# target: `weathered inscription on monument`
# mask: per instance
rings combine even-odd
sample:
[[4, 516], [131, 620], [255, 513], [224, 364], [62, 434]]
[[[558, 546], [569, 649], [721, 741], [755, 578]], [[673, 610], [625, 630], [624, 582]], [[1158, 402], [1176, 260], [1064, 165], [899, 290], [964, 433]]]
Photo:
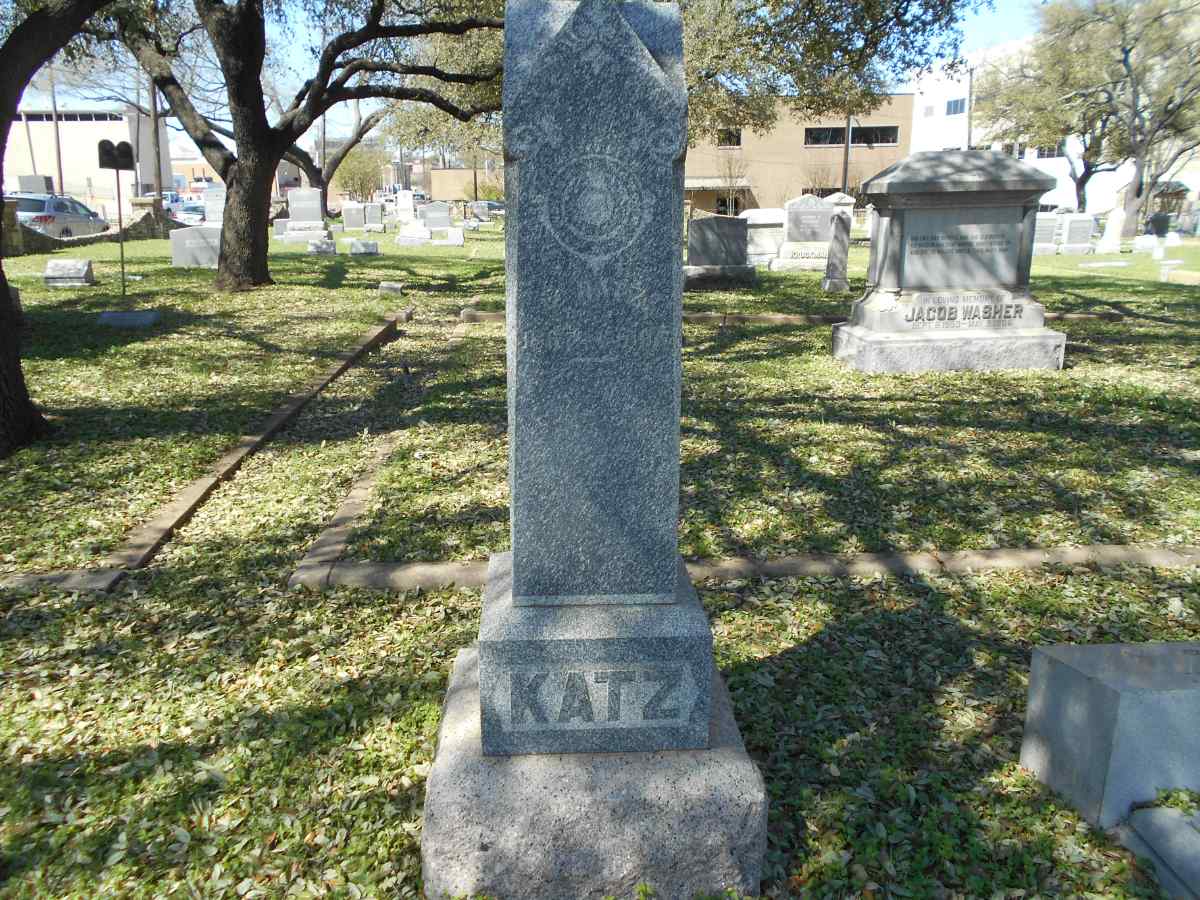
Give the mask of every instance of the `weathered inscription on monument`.
[[574, 666], [567, 668], [522, 667], [501, 674], [495, 682], [503, 700], [499, 705], [503, 727], [508, 731], [582, 730], [605, 728], [637, 728], [651, 726], [682, 726], [687, 723], [698, 695], [696, 683], [687, 665]]
[[904, 243], [903, 266], [905, 282], [915, 288], [934, 289], [950, 287], [988, 287], [1012, 285], [1017, 282], [1017, 263], [1020, 247], [1020, 211], [999, 208], [979, 210], [911, 210]]

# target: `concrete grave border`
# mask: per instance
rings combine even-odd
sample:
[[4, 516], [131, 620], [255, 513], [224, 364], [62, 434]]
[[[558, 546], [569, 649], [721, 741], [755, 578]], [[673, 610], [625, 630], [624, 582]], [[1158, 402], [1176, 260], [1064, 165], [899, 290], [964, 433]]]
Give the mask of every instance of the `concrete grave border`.
[[128, 533], [122, 546], [101, 559], [97, 568], [21, 575], [0, 579], [0, 590], [31, 590], [44, 586], [53, 586], [65, 591], [108, 592], [130, 571], [145, 568], [179, 528], [186, 524], [219, 486], [233, 476], [247, 459], [259, 450], [276, 434], [294, 419], [305, 406], [367, 353], [397, 337], [397, 322], [411, 320], [413, 307], [403, 313], [386, 313], [384, 323], [369, 330], [351, 350], [336, 354], [337, 363], [299, 392], [292, 395], [252, 434], [242, 436], [234, 447], [220, 457], [209, 473], [196, 479], [155, 512], [150, 519]]

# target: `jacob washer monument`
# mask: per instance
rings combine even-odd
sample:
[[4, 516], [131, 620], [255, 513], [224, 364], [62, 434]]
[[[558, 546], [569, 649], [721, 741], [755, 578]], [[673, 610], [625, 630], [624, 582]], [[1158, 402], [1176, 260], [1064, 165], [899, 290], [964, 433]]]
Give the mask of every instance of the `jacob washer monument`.
[[1044, 327], [1044, 309], [1029, 293], [1029, 279], [1039, 197], [1056, 184], [1052, 177], [1003, 153], [986, 151], [916, 152], [864, 182], [863, 192], [879, 213], [873, 227], [866, 294], [854, 304], [849, 321], [833, 326], [833, 356], [865, 372], [908, 372], [1005, 369], [1061, 369], [1066, 335]]
[[509, 221], [506, 231], [508, 411], [512, 552], [491, 557], [477, 647], [460, 652], [454, 664], [426, 798], [422, 844], [424, 888], [430, 898], [483, 894], [500, 898], [629, 896], [644, 882], [666, 900], [731, 889], [757, 894], [766, 842], [766, 796], [762, 778], [746, 753], [713, 658], [711, 628], [678, 554], [682, 195], [687, 112], [679, 8], [671, 2], [509, 0], [505, 21], [504, 128]]

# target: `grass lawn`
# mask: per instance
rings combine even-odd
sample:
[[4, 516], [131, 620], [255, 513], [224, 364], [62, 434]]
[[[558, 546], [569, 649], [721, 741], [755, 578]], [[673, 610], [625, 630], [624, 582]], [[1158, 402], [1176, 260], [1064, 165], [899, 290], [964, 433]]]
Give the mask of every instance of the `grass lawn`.
[[[121, 301], [116, 245], [83, 247], [74, 254], [95, 260], [97, 287], [47, 290], [40, 282], [47, 255], [6, 260], [5, 271], [20, 291], [33, 336], [23, 355], [30, 392], [59, 428], [57, 436], [0, 462], [0, 575], [88, 565], [119, 544], [124, 534], [189, 481], [203, 473], [224, 450], [303, 383], [333, 365], [332, 354], [348, 349], [359, 335], [402, 302], [453, 308], [474, 291], [503, 291], [500, 235], [472, 236], [465, 250], [430, 248], [418, 254], [404, 254], [385, 236], [381, 258], [310, 258], [294, 245], [273, 245], [272, 270], [277, 285], [243, 296], [214, 293], [211, 272], [171, 268], [167, 241], [136, 242], [128, 246], [129, 272], [142, 276]], [[153, 308], [163, 310], [161, 324], [144, 331], [98, 328], [94, 321], [99, 310]], [[377, 295], [379, 280], [401, 280], [414, 286], [411, 300]]]
[[[465, 298], [503, 296], [497, 243], [470, 240], [466, 248], [329, 261], [275, 248], [277, 287], [232, 299], [210, 294], [206, 275], [170, 271], [163, 244], [136, 245], [137, 304], [171, 307], [158, 331], [108, 335], [89, 327], [94, 310], [114, 307], [111, 261], [97, 266], [106, 286], [51, 294], [19, 279], [36, 332], [27, 367], [33, 392], [59, 418], [60, 437], [0, 464], [3, 556], [10, 571], [92, 558], [70, 540], [110, 541], [194, 474], [294, 385], [398, 302], [375, 294], [377, 280], [407, 280], [421, 313], [400, 338], [339, 379], [209, 501], [149, 568], [101, 598], [50, 592], [0, 597], [0, 895], [16, 897], [419, 896], [420, 811], [451, 657], [477, 636], [478, 590], [393, 595], [343, 589], [324, 595], [286, 591], [285, 582], [385, 432], [403, 430], [355, 554], [390, 559], [480, 556], [505, 544], [503, 345], [499, 326], [483, 326], [456, 349], [445, 343]], [[1016, 765], [1032, 646], [1053, 641], [1200, 640], [1200, 571], [1060, 570], [959, 577], [782, 580], [699, 584], [742, 732], [772, 794], [767, 893], [772, 896], [1160, 896], [1149, 874]], [[1038, 260], [1035, 289], [1051, 306], [1120, 304], [1137, 315], [1120, 323], [1067, 321], [1069, 367], [1064, 373], [873, 378], [847, 374], [826, 360], [828, 329], [688, 329], [685, 363], [683, 548], [690, 554], [907, 546], [1140, 538], [1195, 540], [1198, 291]], [[795, 303], [846, 308], [794, 280]], [[39, 273], [45, 258], [13, 260], [12, 270]], [[58, 535], [73, 520], [81, 539]]]

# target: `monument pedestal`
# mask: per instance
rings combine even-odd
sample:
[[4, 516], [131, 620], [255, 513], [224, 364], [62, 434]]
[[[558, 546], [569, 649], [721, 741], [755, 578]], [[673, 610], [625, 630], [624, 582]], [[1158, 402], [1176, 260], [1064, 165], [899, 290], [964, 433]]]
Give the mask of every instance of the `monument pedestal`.
[[1044, 327], [1044, 307], [1026, 293], [1001, 290], [871, 291], [854, 305], [849, 321], [833, 326], [833, 356], [862, 372], [889, 373], [965, 370], [1036, 369], [1062, 369], [1066, 335]]
[[758, 893], [767, 832], [767, 800], [764, 782], [745, 750], [722, 679], [712, 680], [708, 749], [629, 753], [565, 753], [545, 755], [484, 756], [482, 752], [478, 652], [473, 647], [459, 652], [447, 692], [435, 761], [427, 785], [422, 842], [424, 893], [429, 898], [487, 895], [498, 899], [631, 897], [639, 883], [651, 884], [660, 900], [683, 900], [732, 888], [750, 896]]

